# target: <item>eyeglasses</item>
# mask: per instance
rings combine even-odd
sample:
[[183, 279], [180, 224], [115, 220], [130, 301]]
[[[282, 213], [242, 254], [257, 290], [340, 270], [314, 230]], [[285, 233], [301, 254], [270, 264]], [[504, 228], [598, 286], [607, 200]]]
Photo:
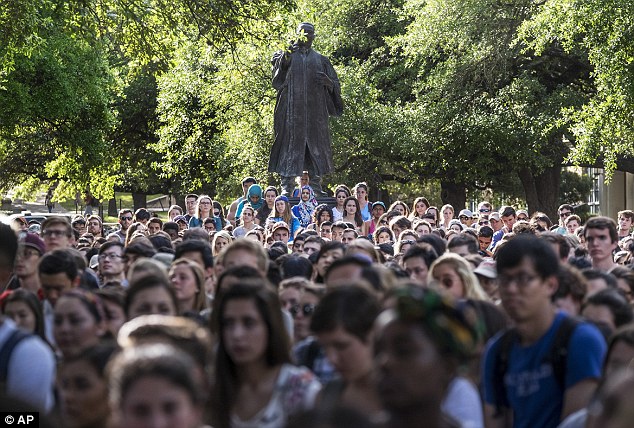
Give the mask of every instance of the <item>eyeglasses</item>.
[[120, 217], [119, 219], [123, 221], [123, 220], [128, 221], [132, 221], [133, 218], [130, 216], [128, 217]]
[[245, 216], [253, 216], [253, 213], [249, 212], [243, 212], [242, 215]]
[[461, 220], [468, 219], [470, 218], [466, 216], [459, 216], [460, 221]]
[[124, 256], [118, 254], [110, 253], [105, 253], [98, 256], [98, 260], [104, 260], [108, 259], [113, 260], [120, 259], [124, 259]]
[[402, 242], [401, 240], [401, 245], [408, 244], [412, 245], [416, 244], [416, 241], [414, 240], [403, 240]]
[[498, 274], [498, 279], [500, 286], [504, 287], [508, 287], [512, 283], [516, 283], [518, 287], [526, 287], [539, 276], [525, 273], [521, 273], [514, 276], [510, 276], [502, 274]]
[[482, 208], [478, 210], [480, 211], [478, 212], [485, 213], [489, 213], [491, 210], [490, 209]]
[[18, 252], [18, 256], [24, 258], [28, 258], [32, 257], [37, 256], [39, 257], [40, 255], [39, 251], [29, 248], [24, 248], [24, 249]]
[[70, 236], [66, 231], [62, 230], [50, 229], [48, 229], [42, 232], [42, 236], [46, 237], [59, 236]]
[[559, 214], [560, 218], [564, 218], [571, 215], [573, 213], [570, 211], [568, 212], [562, 212]]
[[211, 205], [211, 202], [209, 201], [202, 201], [198, 203], [201, 205]]
[[488, 225], [489, 223], [489, 221], [488, 220], [484, 220], [477, 223], [480, 225]]
[[297, 304], [293, 305], [290, 309], [290, 312], [293, 317], [296, 317], [300, 312], [301, 311], [302, 312], [304, 316], [308, 316], [312, 315], [317, 305], [305, 303], [307, 304], [301, 305]]

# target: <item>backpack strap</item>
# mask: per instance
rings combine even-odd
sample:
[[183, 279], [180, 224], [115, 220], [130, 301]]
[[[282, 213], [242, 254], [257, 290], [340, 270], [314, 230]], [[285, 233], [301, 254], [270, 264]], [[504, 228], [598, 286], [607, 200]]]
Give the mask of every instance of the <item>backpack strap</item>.
[[508, 369], [509, 361], [509, 356], [512, 345], [516, 342], [518, 335], [516, 328], [510, 328], [505, 331], [500, 338], [495, 357], [494, 356], [495, 361], [493, 375], [493, 390], [495, 409], [494, 417], [500, 417], [503, 413], [503, 408], [509, 408], [504, 377]]
[[551, 364], [553, 369], [553, 375], [555, 378], [562, 391], [566, 389], [565, 385], [567, 364], [567, 359], [569, 354], [568, 350], [570, 339], [575, 329], [582, 321], [577, 318], [565, 316], [561, 322], [558, 328], [549, 351], [548, 355], [545, 360]]
[[0, 384], [4, 387], [6, 383], [8, 375], [8, 368], [12, 352], [19, 342], [26, 338], [31, 336], [30, 334], [19, 329], [14, 330], [5, 342], [0, 349]]

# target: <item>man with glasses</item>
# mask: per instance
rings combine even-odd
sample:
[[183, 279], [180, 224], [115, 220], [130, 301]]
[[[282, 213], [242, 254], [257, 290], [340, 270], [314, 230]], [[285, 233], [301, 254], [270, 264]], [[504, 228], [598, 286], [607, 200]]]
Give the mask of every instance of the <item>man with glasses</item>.
[[597, 328], [588, 323], [575, 321], [563, 312], [558, 312], [552, 302], [553, 296], [558, 288], [559, 260], [550, 244], [532, 235], [521, 235], [510, 240], [498, 251], [496, 259], [501, 303], [516, 327], [492, 340], [485, 351], [482, 377], [484, 385], [485, 417], [486, 427], [508, 427], [511, 420], [514, 427], [529, 427], [556, 428], [564, 418], [587, 405], [597, 386], [606, 349], [605, 341]]
[[100, 280], [100, 286], [109, 282], [117, 282], [124, 286], [127, 286], [127, 281], [125, 275], [124, 247], [122, 243], [116, 242], [106, 242], [99, 248], [98, 263], [99, 261], [98, 269]]
[[478, 210], [480, 214], [480, 216], [485, 215], [489, 215], [492, 211], [492, 206], [490, 202], [486, 201], [483, 201], [478, 204]]
[[45, 243], [47, 251], [51, 251], [55, 250], [68, 248], [73, 246], [74, 241], [71, 224], [63, 217], [54, 216], [46, 219], [42, 225], [42, 232], [41, 234]]
[[131, 209], [124, 208], [119, 211], [118, 222], [120, 226], [119, 230], [115, 232], [119, 237], [122, 243], [125, 242], [126, 237], [128, 228], [130, 227], [133, 221], [133, 213]]
[[460, 222], [466, 227], [470, 227], [473, 223], [473, 213], [468, 209], [464, 209], [459, 212], [459, 213], [458, 217]]
[[87, 232], [93, 235], [95, 239], [103, 236], [102, 231], [103, 233], [102, 219], [97, 215], [90, 215], [87, 220]]

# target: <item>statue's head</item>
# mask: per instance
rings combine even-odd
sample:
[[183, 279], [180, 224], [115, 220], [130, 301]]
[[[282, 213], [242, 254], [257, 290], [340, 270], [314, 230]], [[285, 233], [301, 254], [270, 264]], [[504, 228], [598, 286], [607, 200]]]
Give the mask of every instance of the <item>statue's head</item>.
[[315, 37], [315, 29], [313, 24], [304, 22], [299, 24], [297, 28], [298, 42], [299, 45], [305, 45], [310, 46]]

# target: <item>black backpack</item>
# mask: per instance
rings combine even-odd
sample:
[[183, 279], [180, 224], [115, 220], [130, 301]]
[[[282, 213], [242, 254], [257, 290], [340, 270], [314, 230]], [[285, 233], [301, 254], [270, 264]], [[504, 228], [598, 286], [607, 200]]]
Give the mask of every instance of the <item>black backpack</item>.
[[[562, 390], [565, 390], [565, 379], [567, 363], [569, 341], [575, 328], [582, 322], [579, 319], [566, 316], [561, 322], [556, 332], [549, 351], [544, 358], [543, 362], [550, 363], [553, 369], [553, 374], [557, 383], [559, 384]], [[501, 416], [503, 407], [509, 408], [510, 406], [508, 402], [504, 380], [505, 375], [508, 369], [510, 351], [512, 346], [518, 338], [518, 334], [516, 328], [510, 328], [503, 333], [499, 340], [499, 345], [497, 348], [497, 353], [494, 358], [493, 385], [494, 400], [496, 411], [495, 416]]]

